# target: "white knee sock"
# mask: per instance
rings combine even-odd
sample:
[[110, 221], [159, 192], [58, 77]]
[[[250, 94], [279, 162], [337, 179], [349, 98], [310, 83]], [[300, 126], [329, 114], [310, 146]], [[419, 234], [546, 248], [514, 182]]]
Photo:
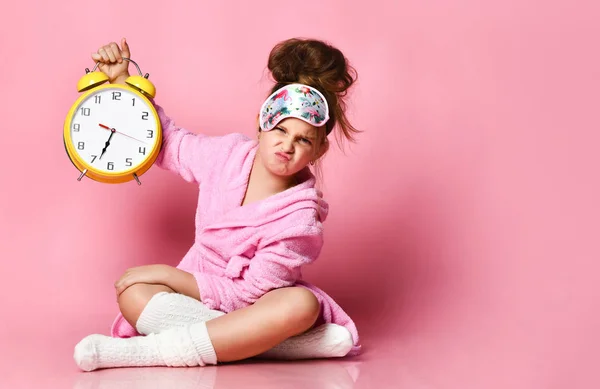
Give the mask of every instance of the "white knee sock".
[[217, 363], [217, 357], [204, 322], [200, 322], [181, 328], [173, 328], [160, 333], [123, 339], [110, 337], [98, 334], [87, 336], [75, 346], [74, 358], [77, 364], [82, 370], [89, 371], [102, 368], [124, 367], [161, 366], [179, 367], [186, 366], [203, 366]]
[[136, 328], [139, 333], [145, 335], [153, 333], [159, 333], [165, 330], [176, 327], [184, 327], [190, 324], [207, 321], [215, 318], [224, 315], [224, 312], [209, 309], [206, 305], [195, 299], [182, 294], [164, 292], [160, 292], [152, 297], [140, 315], [136, 324]]
[[[159, 333], [167, 329], [175, 327], [182, 327], [194, 323], [208, 321], [224, 314], [222, 311], [211, 310], [198, 300], [181, 294], [162, 292], [153, 296], [141, 314], [136, 324], [137, 331], [143, 334]], [[353, 344], [351, 333], [345, 327], [334, 324], [324, 324], [305, 333], [288, 339], [264, 353], [258, 356], [260, 358], [293, 360], [298, 359], [328, 358], [345, 356], [350, 350]]]
[[326, 323], [310, 330], [302, 334], [289, 338], [283, 342], [269, 350], [257, 356], [257, 358], [264, 359], [273, 359], [294, 360], [303, 359], [326, 358], [343, 357], [350, 351], [353, 345], [352, 337], [349, 331], [343, 326], [331, 323]]

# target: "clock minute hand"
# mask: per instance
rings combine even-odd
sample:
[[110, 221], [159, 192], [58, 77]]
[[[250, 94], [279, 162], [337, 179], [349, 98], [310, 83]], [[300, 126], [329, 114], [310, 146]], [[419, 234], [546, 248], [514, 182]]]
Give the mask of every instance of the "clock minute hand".
[[148, 143], [143, 141], [128, 135], [121, 132], [117, 131], [113, 128], [111, 128], [103, 124], [99, 124], [99, 126], [105, 129], [113, 131], [130, 138], [145, 144], [147, 144]]

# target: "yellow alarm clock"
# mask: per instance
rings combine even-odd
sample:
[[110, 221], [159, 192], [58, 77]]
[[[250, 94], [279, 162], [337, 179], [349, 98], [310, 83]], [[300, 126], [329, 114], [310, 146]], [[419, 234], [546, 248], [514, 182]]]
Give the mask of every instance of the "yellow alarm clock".
[[134, 63], [140, 75], [127, 77], [126, 85], [118, 84], [101, 85], [108, 81], [108, 76], [97, 70], [98, 62], [91, 72], [86, 68], [86, 73], [79, 81], [77, 85], [78, 92], [84, 92], [75, 102], [70, 109], [65, 120], [63, 136], [67, 154], [80, 173], [78, 182], [85, 176], [93, 180], [104, 183], [123, 183], [135, 179], [141, 185], [139, 177], [153, 165], [160, 151], [162, 143], [162, 129], [156, 109], [149, 99], [155, 96], [156, 90], [153, 84], [147, 79], [149, 75], [142, 76], [139, 66], [133, 60], [123, 57], [123, 59]]

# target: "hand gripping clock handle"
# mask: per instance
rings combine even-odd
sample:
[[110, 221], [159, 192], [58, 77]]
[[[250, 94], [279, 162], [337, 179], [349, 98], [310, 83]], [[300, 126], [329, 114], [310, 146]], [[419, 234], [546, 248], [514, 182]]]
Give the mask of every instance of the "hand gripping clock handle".
[[[122, 57], [123, 60], [126, 60], [134, 64], [138, 71], [139, 75], [145, 77], [143, 78], [148, 78], [149, 76], [149, 74], [147, 72], [144, 76], [143, 74], [140, 69], [140, 68], [136, 62], [131, 59], [127, 57]], [[96, 70], [100, 63], [101, 62], [96, 62], [96, 63], [93, 69], [92, 68], [92, 72]]]

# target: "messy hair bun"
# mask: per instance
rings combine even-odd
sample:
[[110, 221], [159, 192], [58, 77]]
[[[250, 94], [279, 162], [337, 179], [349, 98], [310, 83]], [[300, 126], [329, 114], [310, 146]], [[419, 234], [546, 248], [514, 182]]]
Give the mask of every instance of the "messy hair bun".
[[327, 134], [337, 126], [340, 130], [340, 134], [336, 133], [336, 137], [341, 146], [344, 139], [355, 142], [355, 134], [361, 132], [352, 126], [346, 116], [346, 103], [344, 99], [349, 89], [357, 79], [357, 74], [340, 50], [322, 41], [310, 39], [293, 38], [278, 43], [274, 46], [269, 55], [268, 68], [276, 83], [273, 87], [271, 93], [290, 83], [300, 83], [314, 87], [324, 95], [330, 108], [330, 119], [326, 124]]

